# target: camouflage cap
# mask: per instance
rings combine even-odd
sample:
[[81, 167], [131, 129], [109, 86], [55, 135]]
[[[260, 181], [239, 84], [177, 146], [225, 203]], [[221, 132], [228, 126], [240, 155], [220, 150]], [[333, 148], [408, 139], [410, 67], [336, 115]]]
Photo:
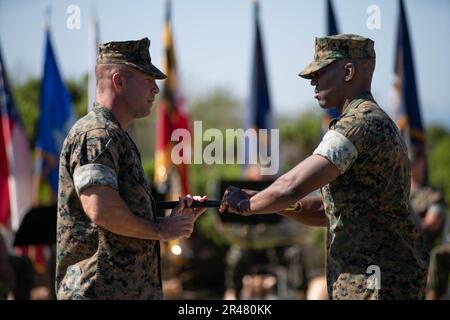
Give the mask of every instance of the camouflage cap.
[[110, 42], [99, 45], [98, 50], [97, 64], [124, 64], [138, 69], [153, 76], [156, 79], [167, 79], [166, 75], [151, 63], [151, 59], [149, 51], [150, 41], [147, 37], [140, 40], [116, 42]]
[[314, 61], [312, 62], [298, 74], [305, 79], [311, 79], [313, 73], [314, 73], [328, 65], [334, 61], [338, 60], [362, 58], [375, 58], [374, 42], [370, 39], [357, 35], [349, 34], [339, 34], [315, 39], [315, 50]]

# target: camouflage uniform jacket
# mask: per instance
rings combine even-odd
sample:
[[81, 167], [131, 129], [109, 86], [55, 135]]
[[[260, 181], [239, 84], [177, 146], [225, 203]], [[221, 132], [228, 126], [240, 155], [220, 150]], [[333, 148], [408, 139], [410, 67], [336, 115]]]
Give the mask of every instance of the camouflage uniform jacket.
[[427, 263], [423, 240], [409, 213], [408, 202], [410, 187], [410, 170], [406, 147], [394, 123], [389, 117], [376, 103], [370, 93], [363, 93], [349, 104], [340, 117], [330, 121], [329, 130], [314, 153], [326, 157], [340, 170], [341, 174], [337, 179], [321, 189], [325, 210], [328, 220], [327, 255], [327, 281], [329, 297], [335, 299], [421, 299], [425, 283]]
[[156, 222], [154, 202], [149, 185], [146, 180], [137, 148], [128, 134], [120, 125], [109, 110], [96, 104], [95, 109], [78, 121], [70, 131], [64, 143], [60, 159], [60, 173], [58, 202], [56, 287], [58, 299], [160, 299], [162, 295], [159, 248], [159, 241], [138, 239], [117, 235], [94, 224], [84, 212], [79, 197], [80, 190], [90, 186], [105, 185], [116, 189], [131, 211], [137, 216]]

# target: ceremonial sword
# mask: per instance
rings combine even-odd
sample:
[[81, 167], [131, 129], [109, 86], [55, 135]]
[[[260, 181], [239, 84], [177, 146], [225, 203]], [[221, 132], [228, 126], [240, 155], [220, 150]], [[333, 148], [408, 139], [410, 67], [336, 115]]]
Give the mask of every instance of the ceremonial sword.
[[[217, 208], [221, 206], [222, 201], [218, 200], [207, 200], [202, 202], [195, 200], [194, 200], [190, 207], [189, 207], [185, 201], [186, 207], [193, 208]], [[160, 202], [156, 202], [156, 207], [158, 210], [161, 209], [172, 209], [176, 207], [178, 205], [179, 201], [158, 201]], [[298, 202], [281, 211], [286, 212], [294, 212], [299, 210], [303, 206]]]

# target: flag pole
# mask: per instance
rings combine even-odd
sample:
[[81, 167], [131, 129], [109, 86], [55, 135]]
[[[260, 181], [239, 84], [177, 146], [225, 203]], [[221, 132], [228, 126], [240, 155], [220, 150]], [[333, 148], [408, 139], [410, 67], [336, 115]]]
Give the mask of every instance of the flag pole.
[[[33, 175], [32, 184], [32, 207], [34, 208], [39, 206], [40, 202], [40, 189], [42, 170], [42, 162], [43, 164], [42, 154], [39, 149], [35, 149], [35, 155]], [[52, 7], [49, 3], [44, 10], [44, 34], [48, 34], [50, 29], [51, 19]]]

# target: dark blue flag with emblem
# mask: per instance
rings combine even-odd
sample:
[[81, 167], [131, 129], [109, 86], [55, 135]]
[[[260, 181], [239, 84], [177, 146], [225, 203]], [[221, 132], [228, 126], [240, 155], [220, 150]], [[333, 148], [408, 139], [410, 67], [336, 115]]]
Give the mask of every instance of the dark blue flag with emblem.
[[415, 157], [415, 153], [419, 153], [425, 156], [425, 132], [422, 121], [418, 94], [415, 77], [414, 61], [413, 56], [411, 40], [408, 28], [408, 24], [403, 1], [399, 0], [399, 18], [398, 25], [395, 61], [395, 81], [394, 85], [397, 99], [396, 104], [396, 111], [395, 120], [408, 146], [410, 156]]
[[[247, 110], [246, 125], [247, 129], [267, 129], [267, 134], [272, 127], [272, 115], [266, 68], [261, 31], [259, 21], [259, 4], [256, 0], [254, 3], [254, 26], [255, 30], [253, 54], [253, 61], [251, 75], [251, 82], [249, 102]], [[253, 178], [255, 171], [250, 169], [258, 166], [248, 166], [255, 163], [249, 159], [256, 155], [248, 151], [253, 150], [255, 146], [250, 146], [257, 141], [245, 141], [245, 168], [244, 175], [248, 178]], [[270, 135], [260, 132], [257, 137], [260, 145], [264, 143], [269, 149], [270, 143], [269, 139]]]
[[[331, 0], [327, 0], [327, 35], [335, 35], [339, 33], [333, 7]], [[322, 122], [321, 131], [322, 137], [328, 130], [328, 126], [331, 119], [338, 118], [340, 114], [338, 110], [336, 108], [332, 108], [330, 109], [326, 109], [323, 113], [322, 118]]]
[[65, 138], [70, 128], [75, 121], [75, 115], [73, 110], [71, 98], [60, 75], [50, 37], [49, 31], [47, 29], [45, 37], [44, 73], [41, 86], [40, 97], [40, 114], [36, 142], [36, 148], [37, 158], [35, 164], [35, 187], [38, 187], [41, 179], [47, 179], [50, 185], [52, 192], [56, 193], [58, 189], [58, 173], [59, 155]]

